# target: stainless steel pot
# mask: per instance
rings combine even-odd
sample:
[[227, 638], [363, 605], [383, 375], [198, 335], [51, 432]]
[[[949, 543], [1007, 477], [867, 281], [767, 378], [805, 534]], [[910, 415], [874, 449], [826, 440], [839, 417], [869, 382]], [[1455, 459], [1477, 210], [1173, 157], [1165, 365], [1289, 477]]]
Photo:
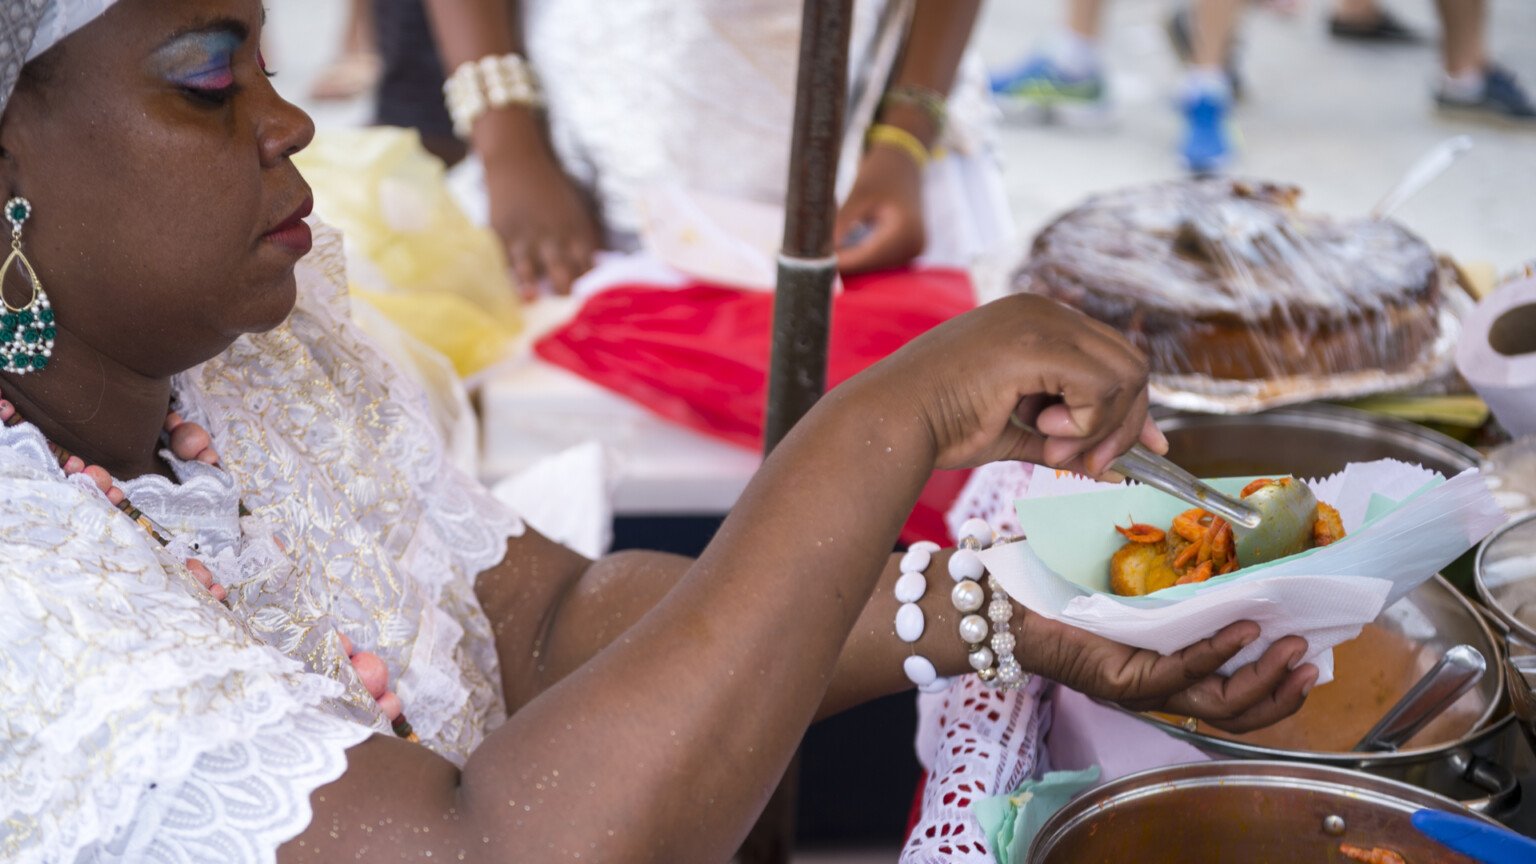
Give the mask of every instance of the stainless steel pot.
[[[1410, 747], [1390, 753], [1359, 753], [1347, 750], [1280, 749], [1164, 723], [1161, 728], [1213, 755], [1229, 758], [1299, 761], [1364, 771], [1427, 788], [1456, 799], [1478, 812], [1508, 813], [1518, 801], [1519, 789], [1514, 773], [1505, 766], [1512, 764], [1513, 754], [1499, 739], [1513, 720], [1505, 694], [1505, 674], [1500, 643], [1471, 605], [1444, 580], [1437, 576], [1385, 610], [1375, 623], [1378, 628], [1414, 644], [1414, 649], [1401, 662], [1423, 664], [1456, 644], [1469, 644], [1484, 654], [1490, 668], [1474, 689], [1462, 697], [1454, 708], [1473, 719], [1452, 737], [1426, 742], [1415, 740]], [[1402, 694], [1395, 691], [1380, 693], [1383, 704], [1390, 705]], [[1370, 726], [1377, 716], [1352, 718], [1362, 729]]]
[[[1436, 657], [1455, 644], [1470, 644], [1484, 654], [1490, 670], [1457, 708], [1470, 709], [1477, 719], [1453, 737], [1387, 754], [1265, 747], [1163, 724], [1164, 729], [1219, 757], [1290, 760], [1360, 770], [1417, 785], [1460, 800], [1480, 811], [1505, 814], [1518, 803], [1520, 790], [1511, 766], [1517, 741], [1509, 729], [1512, 717], [1505, 694], [1501, 646], [1479, 612], [1443, 579], [1437, 576], [1382, 613], [1376, 625], [1417, 645], [1416, 657]], [[1411, 424], [1336, 406], [1304, 405], [1247, 416], [1176, 414], [1159, 416], [1159, 424], [1170, 440], [1170, 457], [1199, 476], [1235, 476], [1283, 472], [1304, 477], [1327, 476], [1351, 463], [1389, 458], [1420, 464], [1449, 476], [1479, 464], [1476, 451], [1436, 432]], [[1361, 718], [1365, 729], [1378, 717]], [[1398, 693], [1384, 695], [1394, 701]]]
[[1506, 681], [1519, 723], [1532, 747], [1536, 751], [1536, 512], [1508, 524], [1485, 540], [1479, 548], [1474, 565], [1474, 584], [1479, 595], [1505, 633], [1507, 649]]
[[1034, 840], [1026, 860], [1031, 864], [1186, 864], [1190, 862], [1266, 862], [1270, 864], [1311, 864], [1344, 861], [1338, 847], [1343, 842], [1367, 848], [1382, 847], [1396, 851], [1412, 864], [1438, 862], [1473, 863], [1471, 859], [1446, 850], [1412, 829], [1410, 818], [1418, 809], [1431, 808], [1483, 819], [1444, 797], [1395, 781], [1329, 767], [1279, 762], [1238, 761], [1189, 764], [1151, 770], [1113, 781], [1074, 800], [1048, 820]]
[[1478, 465], [1481, 459], [1475, 449], [1421, 426], [1352, 409], [1327, 405], [1300, 405], [1252, 415], [1158, 414], [1158, 423], [1170, 440], [1170, 458], [1198, 476], [1239, 476], [1280, 471], [1307, 478], [1325, 476], [1341, 470], [1349, 463], [1389, 458], [1416, 463], [1449, 476]]
[[1481, 599], [1508, 631], [1530, 644], [1536, 645], [1536, 512], [1508, 524], [1486, 539], [1479, 549], [1474, 564], [1474, 584]]

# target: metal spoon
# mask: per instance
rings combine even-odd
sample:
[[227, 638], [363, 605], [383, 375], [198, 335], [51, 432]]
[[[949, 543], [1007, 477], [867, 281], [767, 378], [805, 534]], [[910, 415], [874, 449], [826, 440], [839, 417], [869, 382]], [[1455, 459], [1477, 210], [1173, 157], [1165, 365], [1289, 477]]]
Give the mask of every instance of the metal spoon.
[[[1141, 444], [1136, 444], [1111, 464], [1111, 470], [1219, 516], [1231, 523], [1236, 543], [1237, 559], [1243, 567], [1275, 560], [1309, 548], [1317, 509], [1316, 497], [1305, 483], [1295, 482], [1267, 486], [1240, 500], [1229, 497], [1167, 459], [1154, 453]], [[1040, 435], [1034, 423], [1043, 409], [1054, 401], [1050, 397], [1032, 396], [1021, 401], [1009, 418], [1010, 424], [1028, 433]]]
[[1438, 663], [1413, 686], [1352, 749], [1357, 752], [1395, 752], [1478, 682], [1486, 671], [1486, 661], [1482, 654], [1470, 645], [1462, 644], [1450, 648]]
[[1236, 543], [1237, 559], [1244, 567], [1275, 560], [1310, 548], [1318, 502], [1308, 485], [1296, 481], [1265, 486], [1240, 501], [1223, 494], [1171, 462], [1138, 444], [1112, 464], [1112, 469], [1123, 475], [1222, 517], [1231, 523]]
[[1304, 551], [1312, 546], [1313, 529], [1317, 518], [1318, 501], [1308, 485], [1297, 480], [1291, 482], [1271, 484], [1252, 492], [1243, 501], [1262, 514], [1258, 528], [1248, 530], [1234, 523], [1233, 528], [1238, 563], [1245, 567], [1278, 559]]

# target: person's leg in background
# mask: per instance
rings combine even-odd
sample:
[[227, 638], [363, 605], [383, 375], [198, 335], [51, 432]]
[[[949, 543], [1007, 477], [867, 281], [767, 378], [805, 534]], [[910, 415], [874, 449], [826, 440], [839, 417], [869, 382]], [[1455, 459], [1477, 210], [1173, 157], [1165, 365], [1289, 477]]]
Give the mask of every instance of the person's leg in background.
[[1510, 72], [1490, 60], [1486, 46], [1487, 16], [1487, 0], [1436, 0], [1443, 27], [1442, 51], [1443, 71], [1436, 93], [1436, 103], [1441, 109], [1527, 123], [1536, 123], [1536, 107]]
[[1191, 172], [1203, 174], [1221, 170], [1230, 162], [1232, 151], [1229, 119], [1235, 91], [1235, 75], [1232, 62], [1232, 52], [1243, 0], [1195, 0], [1189, 9], [1188, 61], [1180, 96], [1187, 129], [1179, 152]]
[[383, 66], [379, 82], [375, 124], [418, 129], [425, 148], [451, 166], [465, 157], [468, 147], [454, 135], [451, 119], [446, 109], [442, 89], [445, 75], [437, 55], [430, 25], [421, 0], [371, 0], [374, 4], [375, 35]]
[[1038, 122], [1058, 121], [1069, 126], [1098, 126], [1109, 119], [1109, 104], [1099, 39], [1102, 28], [1104, 0], [1066, 0], [1066, 23], [1015, 67], [992, 77], [993, 92], [1020, 117]]

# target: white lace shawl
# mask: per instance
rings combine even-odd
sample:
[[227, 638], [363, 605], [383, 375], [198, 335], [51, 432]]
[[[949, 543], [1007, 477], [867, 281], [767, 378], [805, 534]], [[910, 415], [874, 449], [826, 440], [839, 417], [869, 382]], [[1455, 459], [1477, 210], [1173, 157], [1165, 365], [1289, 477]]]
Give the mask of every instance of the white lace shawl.
[[[504, 557], [507, 537], [522, 533], [520, 521], [451, 467], [426, 416], [422, 394], [366, 342], [349, 320], [339, 237], [322, 229], [315, 252], [301, 265], [299, 306], [282, 328], [247, 338], [177, 383], [184, 409], [210, 428], [228, 473], [179, 464], [182, 485], [139, 480], [128, 487], [133, 500], [178, 535], [171, 550], [159, 549], [85, 480], [64, 478], [32, 426], [0, 430], [0, 850], [0, 860], [22, 862], [169, 861], [272, 862], [278, 846], [309, 824], [309, 793], [342, 773], [345, 749], [387, 726], [340, 651], [338, 631], [385, 658], [410, 718], [427, 746], [459, 762], [504, 715], [491, 630], [472, 593], [472, 578]], [[232, 610], [213, 602], [176, 561], [195, 551], [231, 590]]]

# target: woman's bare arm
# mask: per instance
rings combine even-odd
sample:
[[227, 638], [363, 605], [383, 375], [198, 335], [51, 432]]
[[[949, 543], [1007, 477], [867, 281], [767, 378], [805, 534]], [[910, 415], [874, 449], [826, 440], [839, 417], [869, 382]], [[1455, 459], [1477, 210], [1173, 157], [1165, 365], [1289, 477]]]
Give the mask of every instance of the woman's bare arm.
[[[573, 567], [551, 583], [519, 593], [512, 602], [494, 600], [487, 607], [497, 632], [510, 711], [570, 673], [620, 636], [676, 585], [693, 561], [685, 557], [653, 552], [623, 552], [592, 562], [561, 549]], [[923, 637], [911, 647], [897, 638], [893, 623], [898, 605], [893, 590], [901, 556], [891, 555], [875, 590], [841, 652], [826, 697], [818, 708], [817, 719], [882, 696], [912, 688], [902, 669], [903, 659], [914, 651], [931, 660], [943, 676], [971, 673], [964, 642], [957, 635], [959, 615], [951, 604], [947, 549], [936, 554], [926, 573], [929, 588], [919, 602], [927, 622]], [[1037, 616], [1016, 605], [1013, 626], [1023, 667], [1107, 699], [1133, 698], [1135, 694], [1114, 688], [1121, 683], [1097, 676], [1085, 677], [1081, 673], [1103, 663], [1074, 662], [1080, 655], [1113, 651], [1121, 666], [1132, 660], [1123, 648]], [[1284, 717], [1312, 679], [1303, 673], [1276, 691], [1266, 687], [1267, 677], [1243, 678], [1224, 686], [1240, 688], [1225, 695], [1229, 714], [1209, 718], [1214, 724], [1237, 732], [1264, 726]], [[530, 566], [525, 559], [505, 582], [528, 585], [544, 567]], [[1288, 640], [1274, 657], [1294, 662], [1304, 655], [1302, 642]], [[520, 620], [518, 609], [547, 609], [539, 627]], [[1233, 638], [1240, 640], [1248, 631], [1238, 631]]]
[[[354, 749], [346, 776], [317, 794], [317, 818], [305, 835], [284, 847], [284, 861], [345, 860], [358, 853], [475, 855], [477, 860], [691, 861], [725, 861], [768, 795], [821, 701], [841, 645], [868, 597], [907, 509], [933, 465], [933, 446], [919, 424], [893, 422], [877, 426], [850, 418], [879, 416], [880, 403], [856, 387], [834, 394], [771, 456], [714, 542], [667, 596], [613, 643], [524, 706], [482, 744], [459, 774], [425, 751], [376, 740]], [[857, 465], [871, 469], [869, 484], [841, 483]]]
[[[592, 267], [592, 257], [600, 242], [598, 223], [590, 202], [567, 176], [551, 144], [543, 112], [531, 106], [511, 105], [484, 112], [472, 127], [471, 144], [485, 166], [491, 225], [504, 243], [510, 265], [526, 297], [532, 295], [540, 281], [547, 279], [557, 293], [568, 294], [573, 281]], [[444, 69], [450, 73], [462, 63], [513, 53], [526, 55], [521, 25], [521, 4], [515, 0], [426, 0]]]
[[[484, 861], [721, 861], [736, 847], [828, 693], [846, 643], [881, 578], [900, 525], [931, 469], [1012, 458], [1068, 462], [1097, 475], [1143, 431], [1145, 363], [1115, 335], [1047, 301], [1019, 295], [947, 323], [829, 395], [768, 459], [711, 545], [668, 593], [611, 643], [531, 700], [485, 740], [460, 771], [421, 748], [376, 738], [350, 751], [347, 774], [314, 795], [315, 819], [308, 830], [281, 850], [284, 863], [373, 856]], [[1099, 651], [1037, 651], [1064, 669], [1069, 680], [1127, 682], [1127, 692], [1160, 703], [1227, 659], [1248, 632], [1237, 626], [1171, 660]], [[1058, 436], [1044, 443], [1010, 428], [1005, 419], [1023, 395], [1063, 392], [1066, 407], [1037, 424]], [[1270, 658], [1243, 672], [1272, 694], [1283, 688], [1284, 667]], [[1241, 693], [1219, 688], [1202, 695], [1190, 713], [1219, 717]], [[883, 675], [872, 661], [864, 673]]]

